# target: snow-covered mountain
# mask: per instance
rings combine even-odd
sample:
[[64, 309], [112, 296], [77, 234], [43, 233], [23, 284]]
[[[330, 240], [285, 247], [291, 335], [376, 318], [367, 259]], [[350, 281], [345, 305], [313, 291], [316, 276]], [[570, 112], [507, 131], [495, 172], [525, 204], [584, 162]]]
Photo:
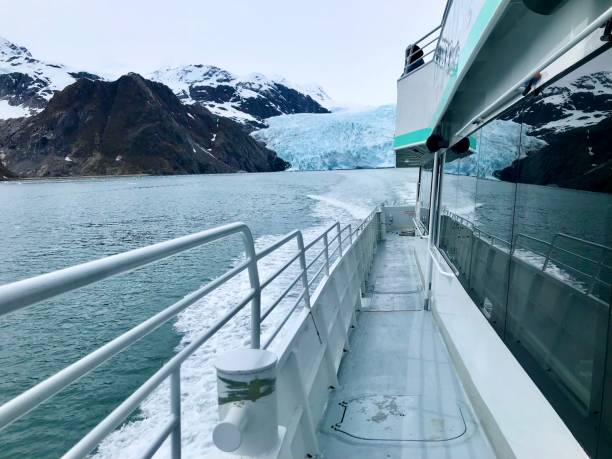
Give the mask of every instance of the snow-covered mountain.
[[13, 118], [32, 115], [41, 111], [54, 94], [80, 78], [86, 78], [94, 80], [100, 79], [95, 75], [87, 72], [75, 70], [60, 64], [44, 62], [34, 58], [27, 49], [0, 37], [0, 119]]
[[271, 78], [258, 73], [241, 76], [235, 75], [223, 69], [214, 66], [198, 64], [167, 68], [154, 72], [147, 77], [152, 80], [160, 82], [170, 87], [183, 103], [201, 105], [217, 115], [229, 118], [253, 128], [265, 127], [264, 119], [284, 114], [303, 113], [325, 113], [329, 111], [324, 107], [332, 101], [322, 88], [317, 86], [302, 86], [291, 83], [280, 77]]
[[597, 124], [607, 117], [612, 116], [612, 71], [601, 71], [583, 75], [573, 80], [560, 82], [546, 89], [538, 100], [525, 109], [520, 116], [524, 123], [528, 124], [530, 128], [528, 135], [541, 137], [563, 133], [578, 127], [583, 128]]
[[156, 175], [177, 174], [281, 171], [286, 169], [288, 164], [253, 139], [238, 123], [212, 114], [200, 106], [183, 104], [167, 86], [146, 79], [132, 72], [112, 82], [81, 79], [56, 94], [41, 113], [27, 118], [4, 120], [0, 125], [0, 176], [45, 177], [100, 175], [151, 174]]
[[[481, 131], [476, 152], [470, 156], [454, 160], [445, 165], [445, 171], [457, 174], [543, 185], [553, 185], [591, 191], [612, 192], [612, 186], [605, 171], [612, 167], [612, 151], [610, 147], [610, 133], [612, 129], [612, 71], [599, 70], [575, 76], [571, 74], [543, 90], [541, 94], [530, 97], [507, 113], [500, 119], [488, 124]], [[516, 150], [520, 136], [520, 153]]]
[[[238, 76], [217, 67], [201, 65], [188, 65], [159, 70], [146, 77], [170, 87], [183, 103], [200, 105], [215, 114], [239, 122], [250, 130], [265, 126], [264, 119], [282, 114], [299, 113], [328, 113], [327, 106], [331, 105], [331, 99], [321, 87], [294, 84], [281, 77], [270, 78], [258, 73]], [[65, 65], [45, 62], [34, 58], [29, 50], [0, 37], [0, 119], [14, 118], [33, 115], [42, 111], [54, 94], [81, 78], [96, 80], [103, 78], [88, 72], [71, 69]]]
[[389, 167], [394, 164], [393, 144], [395, 109], [392, 104], [374, 108], [346, 110], [325, 114], [307, 114], [285, 115], [271, 118], [266, 121], [269, 127], [252, 133], [255, 138], [262, 141], [284, 159], [290, 162], [293, 170], [320, 170]]

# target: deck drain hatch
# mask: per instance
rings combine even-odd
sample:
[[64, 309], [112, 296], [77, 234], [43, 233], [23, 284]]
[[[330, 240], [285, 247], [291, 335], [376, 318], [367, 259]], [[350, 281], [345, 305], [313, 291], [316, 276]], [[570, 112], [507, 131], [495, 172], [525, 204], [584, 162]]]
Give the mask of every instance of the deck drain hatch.
[[334, 412], [327, 418], [333, 422], [329, 427], [331, 431], [337, 434], [367, 441], [441, 441], [450, 440], [461, 436], [467, 429], [459, 406], [455, 403], [450, 402], [444, 403], [428, 397], [403, 395], [367, 395], [340, 402], [334, 407], [330, 407]]

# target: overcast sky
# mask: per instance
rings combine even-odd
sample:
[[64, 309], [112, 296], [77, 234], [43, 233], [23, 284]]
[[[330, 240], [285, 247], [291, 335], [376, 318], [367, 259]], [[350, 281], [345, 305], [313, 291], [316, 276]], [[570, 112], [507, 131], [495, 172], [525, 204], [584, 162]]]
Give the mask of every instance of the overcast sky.
[[0, 36], [28, 48], [36, 58], [58, 62], [113, 77], [131, 71], [146, 74], [161, 67], [191, 63], [213, 64], [239, 74], [255, 72], [282, 75], [295, 83], [320, 83], [336, 101], [342, 103], [373, 105], [395, 101], [395, 82], [403, 68], [403, 50], [408, 43], [424, 34], [440, 22], [446, 0], [216, 0], [104, 0], [0, 0]]

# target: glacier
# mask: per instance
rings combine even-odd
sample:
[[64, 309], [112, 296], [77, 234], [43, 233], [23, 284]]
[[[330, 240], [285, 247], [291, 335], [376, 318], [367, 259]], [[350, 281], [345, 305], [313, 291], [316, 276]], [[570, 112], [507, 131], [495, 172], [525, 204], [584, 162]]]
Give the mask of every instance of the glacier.
[[302, 114], [282, 115], [266, 119], [269, 127], [256, 131], [250, 134], [256, 139], [265, 143], [267, 147], [275, 151], [279, 156], [292, 164], [291, 170], [323, 170], [392, 167], [394, 163], [393, 143], [395, 114], [395, 105], [385, 105], [373, 108], [343, 109], [326, 114]]
[[[531, 151], [536, 151], [546, 145], [545, 141], [529, 135], [523, 131], [520, 123], [510, 120], [495, 120], [485, 126], [476, 136], [477, 147], [471, 155], [445, 163], [443, 171], [458, 175], [464, 175], [497, 180], [494, 173], [510, 166], [513, 162]], [[521, 152], [516, 152], [520, 136]]]

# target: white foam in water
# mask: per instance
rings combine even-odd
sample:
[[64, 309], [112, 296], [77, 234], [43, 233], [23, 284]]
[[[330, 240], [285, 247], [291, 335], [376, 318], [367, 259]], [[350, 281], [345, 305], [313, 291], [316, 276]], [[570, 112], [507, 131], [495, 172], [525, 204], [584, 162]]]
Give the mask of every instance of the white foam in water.
[[[238, 347], [248, 346], [250, 338], [250, 309], [248, 304], [244, 309], [192, 355], [181, 367], [182, 438], [182, 453], [185, 458], [215, 457], [217, 451], [212, 442], [212, 430], [218, 419], [215, 369], [213, 364], [217, 354]], [[344, 224], [353, 223], [367, 216], [376, 203], [389, 199], [397, 200], [398, 190], [404, 186], [390, 187], [391, 175], [397, 171], [387, 171], [384, 176], [355, 175], [343, 181], [328, 194], [310, 196], [317, 201], [313, 212], [325, 224], [303, 231], [305, 242], [311, 240], [336, 220]], [[95, 455], [98, 459], [139, 457], [155, 436], [169, 420], [169, 385], [165, 383], [141, 405], [140, 418], [124, 425], [106, 438], [100, 445]], [[245, 273], [223, 285], [210, 295], [179, 314], [174, 327], [182, 336], [179, 349], [196, 339], [217, 321], [250, 290], [248, 278]], [[300, 266], [297, 262], [262, 292], [262, 311], [266, 310], [297, 275]], [[264, 280], [295, 253], [296, 245], [292, 241], [259, 262], [260, 280]], [[291, 293], [262, 324], [262, 343], [274, 328], [285, 317], [301, 290], [300, 281]], [[400, 198], [414, 197], [412, 190], [417, 177], [405, 172], [401, 176], [407, 190]], [[267, 235], [257, 239], [256, 245], [259, 250], [278, 239], [282, 235]], [[154, 457], [169, 457], [169, 446], [167, 441]], [[317, 254], [316, 250], [309, 254], [310, 260]], [[364, 180], [368, 181], [368, 188], [363, 188]]]
[[[372, 209], [352, 203], [350, 203], [328, 196], [308, 195], [309, 198], [319, 201], [332, 207], [338, 209], [344, 210], [348, 212], [353, 218], [358, 219], [363, 219], [368, 216]], [[322, 213], [325, 213], [326, 208]]]
[[[248, 347], [250, 340], [250, 309], [248, 304], [244, 309], [192, 355], [181, 367], [182, 427], [183, 457], [189, 458], [214, 457], [215, 450], [211, 440], [212, 430], [217, 420], [217, 399], [214, 363], [217, 354], [238, 347]], [[136, 457], [152, 442], [152, 438], [169, 419], [169, 384], [164, 384], [141, 405], [141, 419], [127, 424], [111, 435], [101, 444], [96, 458]], [[210, 295], [181, 313], [176, 321], [175, 328], [183, 336], [179, 349], [190, 343], [203, 333], [241, 299], [248, 295], [250, 286], [247, 275], [240, 275], [223, 285]], [[290, 242], [259, 262], [260, 277], [263, 282], [296, 251], [296, 242]], [[262, 292], [262, 311], [266, 310], [297, 275], [299, 265], [297, 262]], [[285, 317], [301, 290], [301, 282], [262, 324], [262, 343], [280, 321]], [[257, 248], [261, 249], [281, 236], [263, 236], [256, 241]], [[312, 228], [304, 234], [306, 242], [323, 228]], [[164, 445], [156, 457], [165, 457], [169, 455], [168, 445]]]

